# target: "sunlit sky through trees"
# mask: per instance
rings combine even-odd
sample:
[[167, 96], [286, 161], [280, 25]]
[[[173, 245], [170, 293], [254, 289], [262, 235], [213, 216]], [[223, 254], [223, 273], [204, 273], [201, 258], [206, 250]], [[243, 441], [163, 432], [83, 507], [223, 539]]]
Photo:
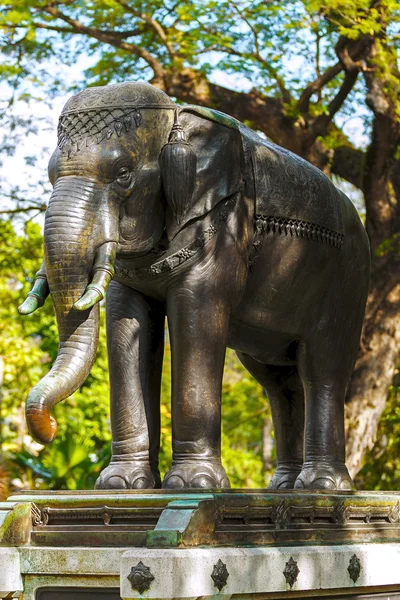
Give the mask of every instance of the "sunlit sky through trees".
[[[17, 99], [22, 96], [21, 91], [12, 108], [16, 115], [25, 117], [30, 113], [42, 118], [37, 123], [37, 132], [23, 136], [14, 153], [9, 156], [2, 155], [0, 165], [0, 210], [7, 208], [13, 203], [3, 193], [8, 192], [17, 184], [23, 188], [29, 186], [28, 194], [41, 196], [40, 201], [47, 203], [51, 187], [47, 179], [47, 164], [56, 144], [58, 118], [67, 99], [76, 91], [85, 88], [85, 73], [98, 59], [97, 54], [89, 56], [82, 54], [73, 66], [48, 63], [43, 66], [47, 71], [53, 69], [62, 83], [59, 93], [46, 101], [34, 100], [26, 101]], [[365, 148], [368, 140], [365, 130], [365, 121], [367, 109], [361, 100], [351, 117], [336, 115], [335, 122], [353, 142], [356, 147]], [[252, 82], [241, 74], [230, 74], [216, 69], [209, 78], [209, 80], [233, 90], [249, 92], [253, 86]], [[284, 64], [287, 71], [292, 73], [309, 68], [303, 56], [292, 57]], [[362, 211], [362, 201], [359, 192], [343, 181], [344, 190]], [[13, 90], [3, 81], [0, 85], [0, 96], [10, 97]], [[212, 63], [218, 61], [217, 53], [211, 53], [203, 58]], [[24, 85], [25, 90], [35, 95], [33, 85], [27, 80]], [[44, 213], [39, 213], [33, 219], [42, 225], [44, 217]], [[0, 128], [0, 138], [7, 135], [7, 130]]]

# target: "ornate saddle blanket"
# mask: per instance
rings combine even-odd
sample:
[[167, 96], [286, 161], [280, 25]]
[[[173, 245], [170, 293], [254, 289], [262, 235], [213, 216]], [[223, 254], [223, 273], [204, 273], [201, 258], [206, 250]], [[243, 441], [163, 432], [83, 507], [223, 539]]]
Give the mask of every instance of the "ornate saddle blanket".
[[305, 160], [290, 152], [263, 139], [246, 126], [240, 125], [240, 131], [251, 152], [254, 172], [255, 192], [255, 214], [281, 219], [285, 222], [302, 222], [316, 225], [325, 230], [329, 230], [338, 234], [343, 234], [343, 228], [341, 206], [341, 193], [321, 171]]
[[[241, 133], [247, 166], [252, 171], [250, 175], [254, 181], [255, 217], [259, 217], [271, 225], [286, 228], [284, 233], [293, 232], [304, 234], [310, 237], [312, 232], [323, 241], [344, 237], [341, 207], [342, 200], [341, 193], [321, 171], [305, 160], [290, 152], [263, 139], [255, 132], [232, 117], [218, 111], [203, 107], [187, 105], [180, 110], [191, 112], [220, 124], [237, 130]], [[324, 239], [325, 232], [328, 237]]]

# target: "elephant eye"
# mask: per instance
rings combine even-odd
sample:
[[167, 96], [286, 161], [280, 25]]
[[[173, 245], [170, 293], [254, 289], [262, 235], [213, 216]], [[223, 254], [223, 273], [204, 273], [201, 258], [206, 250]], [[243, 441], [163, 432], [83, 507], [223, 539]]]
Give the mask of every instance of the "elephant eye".
[[121, 167], [118, 171], [117, 176], [117, 180], [122, 183], [126, 183], [130, 178], [130, 172], [128, 168], [129, 167]]

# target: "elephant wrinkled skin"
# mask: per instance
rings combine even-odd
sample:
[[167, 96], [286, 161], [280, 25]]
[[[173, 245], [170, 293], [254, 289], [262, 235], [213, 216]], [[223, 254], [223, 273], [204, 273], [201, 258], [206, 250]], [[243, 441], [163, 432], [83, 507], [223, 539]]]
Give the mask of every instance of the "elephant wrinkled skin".
[[222, 376], [226, 346], [234, 348], [243, 364], [265, 389], [271, 405], [276, 440], [277, 467], [269, 488], [351, 489], [353, 485], [345, 464], [344, 398], [358, 350], [368, 286], [369, 248], [366, 234], [353, 204], [318, 169], [291, 153], [265, 141], [235, 119], [216, 111], [196, 106], [177, 106], [161, 91], [146, 83], [128, 83], [86, 89], [69, 100], [60, 117], [57, 148], [49, 163], [49, 176], [54, 187], [46, 214], [44, 238], [45, 258], [37, 280], [19, 312], [29, 314], [42, 304], [49, 291], [54, 302], [60, 337], [58, 356], [50, 372], [30, 391], [26, 409], [29, 431], [39, 442], [50, 443], [58, 430], [50, 412], [53, 406], [74, 392], [86, 379], [95, 358], [99, 327], [99, 301], [106, 296], [108, 347], [111, 391], [112, 461], [97, 480], [97, 488], [153, 488], [161, 485], [158, 463], [160, 428], [160, 389], [165, 317], [170, 331], [172, 359], [172, 419], [173, 463], [162, 484], [164, 488], [211, 488], [230, 487], [220, 456]]

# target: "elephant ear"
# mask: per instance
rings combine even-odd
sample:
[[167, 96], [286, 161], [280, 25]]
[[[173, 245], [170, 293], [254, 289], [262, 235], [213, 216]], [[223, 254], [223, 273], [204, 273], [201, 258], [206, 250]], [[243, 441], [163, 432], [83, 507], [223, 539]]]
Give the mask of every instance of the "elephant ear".
[[217, 111], [195, 106], [183, 106], [177, 113], [168, 143], [161, 152], [161, 170], [164, 192], [167, 200], [166, 223], [167, 234], [170, 241], [189, 221], [206, 214], [222, 200], [234, 194], [243, 186], [244, 164], [242, 142], [237, 121]]

